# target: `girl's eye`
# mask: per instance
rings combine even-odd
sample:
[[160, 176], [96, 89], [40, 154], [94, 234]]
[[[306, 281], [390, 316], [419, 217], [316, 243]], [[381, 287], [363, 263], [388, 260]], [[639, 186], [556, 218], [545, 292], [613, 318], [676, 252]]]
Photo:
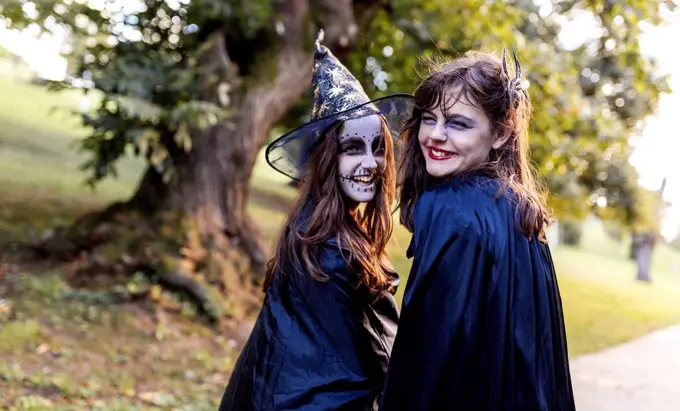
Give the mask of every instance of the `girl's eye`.
[[432, 125], [436, 124], [436, 119], [435, 119], [432, 117], [422, 117], [422, 121], [423, 123], [428, 125]]
[[342, 149], [342, 153], [351, 154], [355, 154], [360, 153], [364, 151], [364, 147], [356, 144], [352, 144], [347, 146]]
[[449, 123], [448, 122], [447, 126], [455, 129], [462, 130], [469, 129], [470, 127], [465, 123], [457, 121], [453, 121]]

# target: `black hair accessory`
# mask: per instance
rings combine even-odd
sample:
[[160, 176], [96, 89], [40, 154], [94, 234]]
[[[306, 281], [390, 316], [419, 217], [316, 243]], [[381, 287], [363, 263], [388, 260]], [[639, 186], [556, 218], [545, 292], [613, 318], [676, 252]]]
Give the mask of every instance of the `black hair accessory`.
[[511, 78], [508, 70], [506, 58], [506, 50], [504, 47], [502, 54], [502, 60], [503, 70], [508, 79], [508, 84], [506, 88], [506, 95], [509, 103], [508, 107], [512, 106], [516, 108], [523, 95], [526, 97], [526, 93], [522, 86], [522, 72], [520, 64], [514, 51], [512, 52], [515, 65], [515, 74], [513, 78]]

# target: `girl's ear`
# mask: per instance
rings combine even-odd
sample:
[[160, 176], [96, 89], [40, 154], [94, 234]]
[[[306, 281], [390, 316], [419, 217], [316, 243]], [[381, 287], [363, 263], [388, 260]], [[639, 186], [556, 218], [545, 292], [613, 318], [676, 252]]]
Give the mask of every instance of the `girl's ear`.
[[508, 131], [502, 131], [498, 133], [497, 134], [493, 143], [492, 144], [493, 149], [494, 149], [498, 150], [499, 149], [509, 140], [512, 135], [512, 131], [506, 130]]

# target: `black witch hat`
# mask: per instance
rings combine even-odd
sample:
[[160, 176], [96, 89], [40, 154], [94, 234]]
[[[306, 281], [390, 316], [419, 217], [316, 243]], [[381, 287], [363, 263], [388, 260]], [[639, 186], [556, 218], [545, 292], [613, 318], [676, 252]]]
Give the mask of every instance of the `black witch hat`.
[[385, 119], [393, 138], [397, 140], [405, 122], [411, 115], [414, 104], [411, 94], [395, 94], [373, 100], [370, 100], [360, 83], [349, 71], [331, 52], [328, 48], [322, 45], [323, 31], [320, 31], [315, 43], [315, 58], [312, 83], [313, 91], [313, 105], [310, 122], [284, 135], [273, 142], [266, 148], [266, 158], [271, 167], [295, 180], [301, 180], [309, 155], [329, 128], [339, 122], [376, 114], [380, 115]]

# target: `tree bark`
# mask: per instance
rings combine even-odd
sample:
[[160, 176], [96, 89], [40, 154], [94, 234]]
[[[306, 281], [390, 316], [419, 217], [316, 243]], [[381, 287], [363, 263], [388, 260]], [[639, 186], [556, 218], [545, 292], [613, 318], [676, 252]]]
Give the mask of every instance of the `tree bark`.
[[652, 232], [647, 234], [639, 235], [638, 242], [635, 252], [635, 257], [637, 265], [637, 273], [636, 280], [644, 282], [651, 282], [651, 267], [652, 259], [655, 243], [655, 236]]

